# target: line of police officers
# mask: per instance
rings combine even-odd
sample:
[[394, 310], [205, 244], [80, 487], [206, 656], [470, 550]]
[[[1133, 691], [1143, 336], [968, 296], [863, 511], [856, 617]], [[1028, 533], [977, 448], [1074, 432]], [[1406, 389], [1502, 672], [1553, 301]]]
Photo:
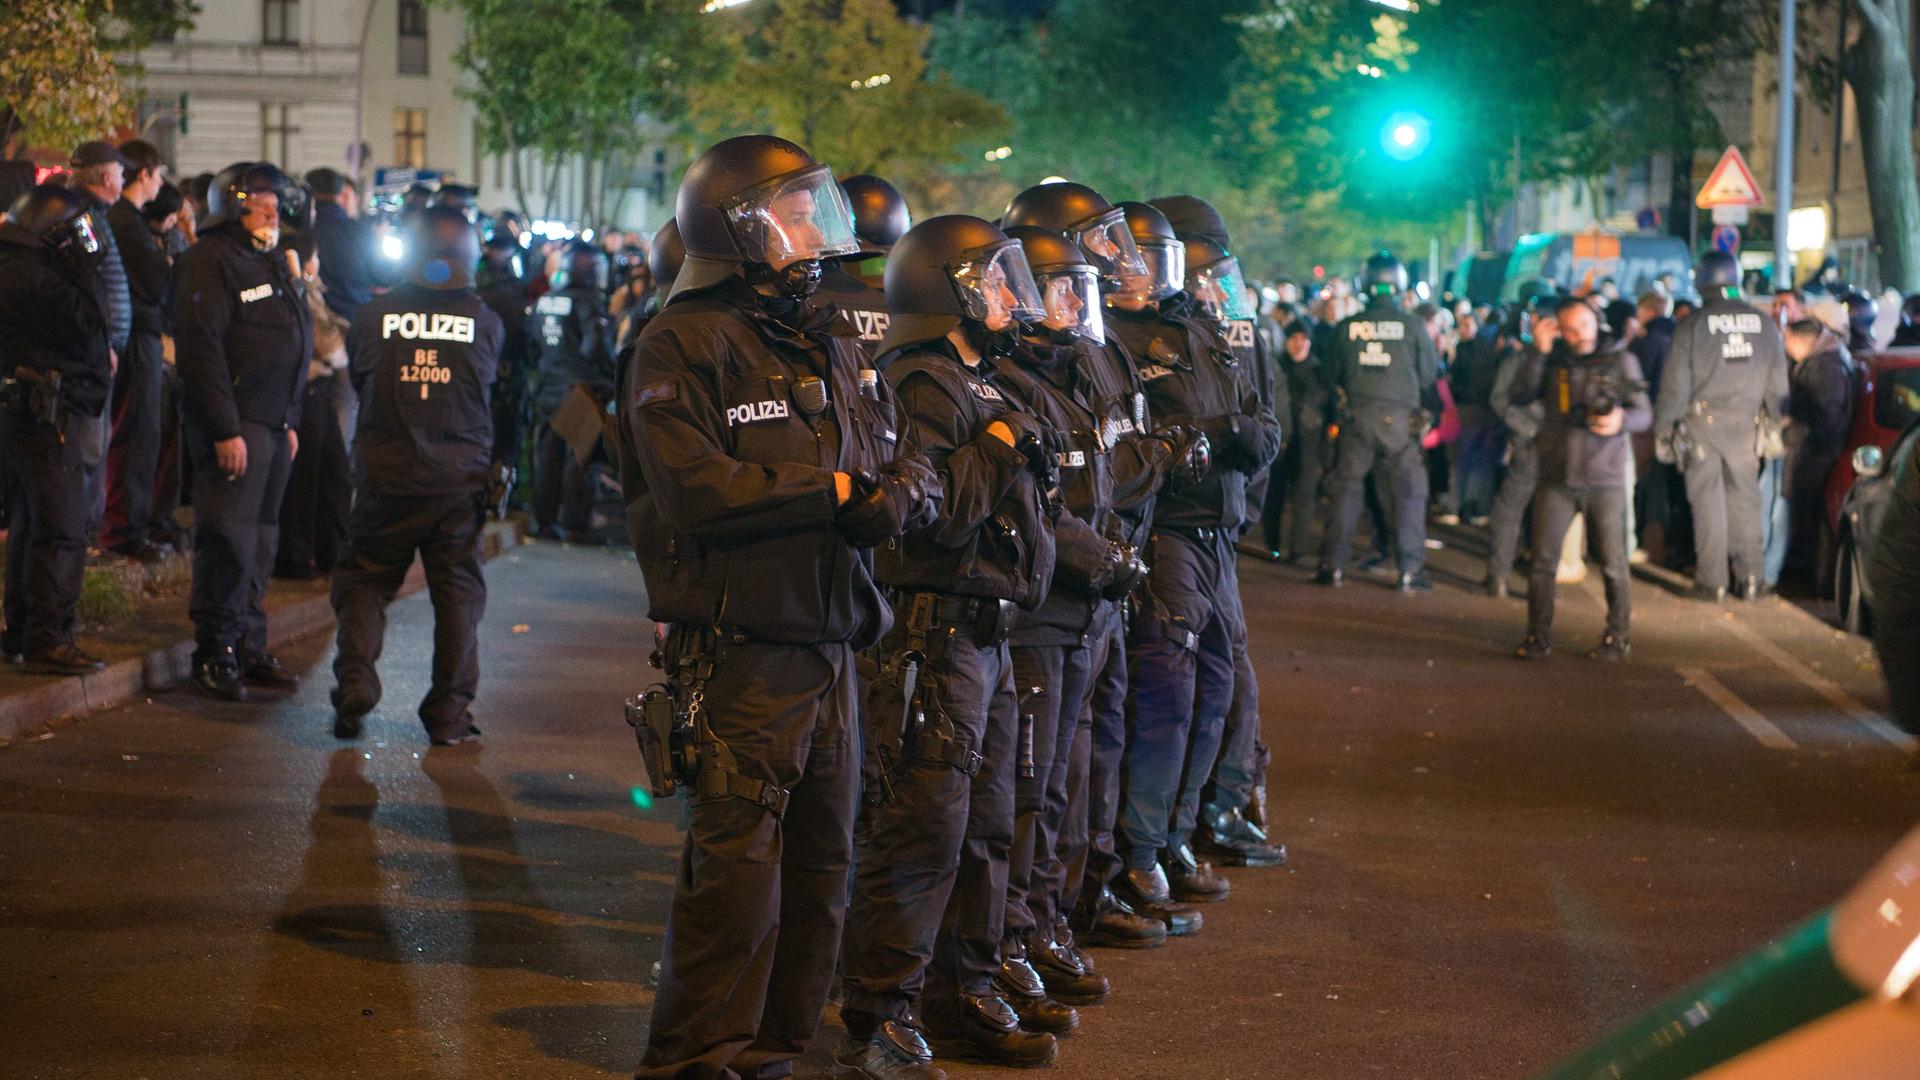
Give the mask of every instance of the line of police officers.
[[836, 978], [848, 1039], [835, 1055], [837, 1076], [942, 1077], [933, 1056], [1040, 1066], [1109, 989], [1082, 946], [1148, 947], [1202, 925], [1194, 903], [1224, 899], [1229, 887], [1195, 846], [1241, 864], [1272, 865], [1285, 858], [1253, 819], [1262, 755], [1233, 544], [1253, 516], [1248, 490], [1281, 448], [1273, 395], [1223, 225], [1198, 199], [1168, 201], [1208, 227], [1184, 232], [1156, 205], [1111, 204], [1086, 186], [1061, 182], [1021, 193], [998, 224], [954, 214], [912, 225], [897, 191], [870, 176], [839, 183], [799, 146], [765, 135], [723, 141], [691, 164], [679, 192], [675, 222], [686, 253], [668, 298], [620, 360], [620, 449], [630, 537], [643, 571], [669, 685], [630, 708], [657, 792], [691, 786], [688, 828], [642, 1077], [786, 1076], [811, 1039]]

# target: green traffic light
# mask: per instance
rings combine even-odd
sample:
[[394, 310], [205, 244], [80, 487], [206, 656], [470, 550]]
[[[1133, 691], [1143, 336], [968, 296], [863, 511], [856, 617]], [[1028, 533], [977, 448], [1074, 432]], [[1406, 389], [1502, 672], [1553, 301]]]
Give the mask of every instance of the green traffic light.
[[1389, 115], [1380, 130], [1380, 141], [1383, 152], [1391, 159], [1402, 162], [1414, 160], [1426, 152], [1432, 141], [1431, 124], [1427, 117], [1417, 112], [1401, 111]]

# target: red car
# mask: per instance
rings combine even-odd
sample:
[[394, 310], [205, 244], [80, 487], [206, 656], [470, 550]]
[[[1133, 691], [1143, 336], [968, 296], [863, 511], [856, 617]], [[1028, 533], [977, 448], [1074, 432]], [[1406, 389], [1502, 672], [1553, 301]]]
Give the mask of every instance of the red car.
[[1841, 506], [1856, 477], [1853, 465], [1854, 450], [1869, 444], [1888, 451], [1908, 425], [1920, 415], [1920, 347], [1894, 349], [1856, 358], [1855, 409], [1851, 435], [1830, 475], [1825, 490], [1826, 520], [1836, 539], [1839, 535]]

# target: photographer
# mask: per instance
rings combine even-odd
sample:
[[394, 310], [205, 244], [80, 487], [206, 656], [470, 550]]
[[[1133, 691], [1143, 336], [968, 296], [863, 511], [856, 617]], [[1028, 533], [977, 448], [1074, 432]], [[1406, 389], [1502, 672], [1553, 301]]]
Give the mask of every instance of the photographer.
[[1636, 358], [1623, 350], [1599, 350], [1599, 322], [1591, 307], [1579, 299], [1562, 300], [1553, 316], [1534, 322], [1534, 353], [1519, 372], [1510, 399], [1517, 407], [1540, 401], [1545, 411], [1537, 439], [1539, 482], [1533, 505], [1533, 559], [1529, 590], [1527, 636], [1514, 655], [1520, 659], [1541, 659], [1550, 654], [1558, 554], [1574, 514], [1584, 513], [1602, 562], [1608, 608], [1607, 629], [1590, 659], [1624, 660], [1629, 654], [1630, 581], [1625, 538], [1625, 498], [1632, 461], [1627, 433], [1647, 430], [1651, 422], [1651, 406]]

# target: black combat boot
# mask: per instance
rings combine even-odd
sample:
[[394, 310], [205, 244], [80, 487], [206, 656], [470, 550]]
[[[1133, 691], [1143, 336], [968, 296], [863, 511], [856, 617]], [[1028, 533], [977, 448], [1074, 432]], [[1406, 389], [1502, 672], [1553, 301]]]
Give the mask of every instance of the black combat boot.
[[833, 1058], [832, 1075], [837, 1078], [861, 1078], [865, 1080], [946, 1080], [946, 1073], [932, 1063], [933, 1055], [916, 1021], [887, 1019], [874, 1026], [871, 1033], [863, 1038], [850, 1031]]
[[1028, 947], [1028, 961], [1039, 974], [1049, 996], [1056, 1001], [1075, 1006], [1097, 1005], [1106, 1001], [1110, 992], [1110, 985], [1107, 979], [1092, 968], [1091, 963], [1070, 945], [1056, 939]]
[[1158, 919], [1138, 914], [1109, 889], [1104, 889], [1082, 913], [1079, 938], [1089, 946], [1134, 949], [1155, 947], [1164, 944], [1168, 935], [1166, 925]]
[[233, 648], [227, 648], [197, 656], [191, 682], [194, 688], [208, 696], [223, 700], [237, 702], [246, 700], [247, 692]]
[[1058, 1035], [1068, 1034], [1078, 1027], [1078, 1015], [1075, 1009], [1050, 997], [1041, 976], [1025, 957], [1023, 946], [1010, 945], [995, 982], [996, 988], [1020, 1018], [1021, 1027], [1029, 1031], [1046, 1032]]
[[1201, 826], [1194, 838], [1194, 849], [1213, 855], [1222, 865], [1254, 867], [1278, 866], [1286, 862], [1285, 846], [1271, 843], [1264, 830], [1253, 824], [1241, 810], [1208, 803], [1201, 810]]
[[935, 1054], [943, 1058], [983, 1061], [990, 1064], [1014, 1067], [1044, 1067], [1052, 1063], [1057, 1053], [1057, 1042], [1053, 1034], [1023, 1030], [1019, 1016], [1009, 1002], [997, 994], [979, 995], [962, 993], [954, 1000], [929, 1002], [925, 1017], [925, 1029]]
[[1189, 905], [1175, 902], [1165, 873], [1159, 865], [1144, 869], [1127, 869], [1116, 883], [1115, 894], [1137, 913], [1160, 920], [1166, 927], [1169, 936], [1183, 936], [1198, 932], [1204, 921], [1200, 912]]
[[1176, 900], [1191, 903], [1211, 903], [1225, 900], [1230, 894], [1230, 883], [1208, 863], [1199, 860], [1189, 844], [1182, 843], [1167, 851], [1165, 865], [1170, 891]]

